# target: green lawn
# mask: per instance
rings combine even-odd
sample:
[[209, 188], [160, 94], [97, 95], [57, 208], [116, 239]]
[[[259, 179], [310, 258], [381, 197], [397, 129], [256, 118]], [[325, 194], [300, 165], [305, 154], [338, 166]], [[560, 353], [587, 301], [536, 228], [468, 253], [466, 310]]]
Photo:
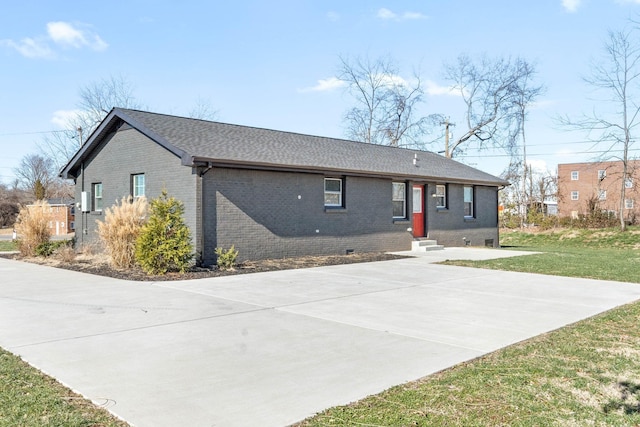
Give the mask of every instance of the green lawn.
[[13, 426], [28, 427], [50, 426], [81, 427], [124, 427], [130, 425], [113, 417], [106, 411], [95, 406], [89, 401], [74, 393], [51, 378], [43, 374], [12, 354], [0, 349], [0, 426], [5, 427]]
[[7, 241], [3, 240], [1, 241], [0, 242], [0, 252], [14, 251], [17, 250], [16, 247], [15, 243], [12, 241]]
[[640, 283], [640, 230], [636, 226], [623, 234], [616, 229], [598, 230], [563, 230], [538, 234], [515, 232], [503, 233], [500, 240], [502, 246], [510, 249], [538, 251], [543, 253], [529, 256], [483, 261], [448, 261], [444, 264], [556, 275], [622, 281]]

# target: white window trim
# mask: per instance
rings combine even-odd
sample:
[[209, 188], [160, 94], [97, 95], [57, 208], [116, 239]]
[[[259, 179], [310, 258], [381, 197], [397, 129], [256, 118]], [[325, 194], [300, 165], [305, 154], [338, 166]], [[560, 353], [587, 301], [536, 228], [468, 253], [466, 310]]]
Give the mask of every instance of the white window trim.
[[441, 184], [437, 184], [439, 185], [436, 185], [436, 208], [442, 209], [446, 209], [447, 205], [447, 189], [446, 185]]
[[572, 199], [574, 201], [579, 200], [579, 191], [571, 191], [570, 197], [571, 195], [571, 201]]
[[[324, 193], [326, 197], [327, 194], [331, 194], [333, 195], [337, 194], [339, 197], [339, 201], [337, 204], [331, 203], [327, 203], [326, 198], [325, 199], [324, 206], [333, 208], [338, 207], [343, 207], [343, 179], [337, 178], [324, 178]], [[327, 185], [326, 185], [328, 181], [337, 181], [340, 183], [340, 187], [339, 191], [327, 190]]]
[[633, 188], [633, 178], [626, 178], [625, 181], [625, 188], [628, 189]]
[[634, 200], [632, 199], [625, 199], [625, 209], [634, 209]]
[[571, 180], [579, 180], [579, 171], [571, 171]]
[[[146, 196], [146, 178], [144, 173], [140, 173], [142, 174], [134, 174], [131, 176], [132, 188], [132, 196], [135, 198], [143, 197]], [[138, 177], [142, 177], [143, 181], [143, 185], [141, 186], [137, 185], [136, 181]], [[138, 192], [139, 187], [142, 187], [142, 193]]]
[[606, 174], [606, 170], [598, 170], [598, 178], [599, 180], [603, 180], [607, 176]]
[[607, 191], [605, 190], [599, 190], [598, 199], [601, 200], [606, 200], [607, 196]]
[[[92, 184], [92, 189], [93, 197], [91, 209], [96, 212], [101, 212], [103, 209], [103, 186], [101, 182], [97, 182]], [[96, 190], [96, 189], [99, 185], [100, 189], [100, 196], [98, 197]], [[100, 206], [99, 207], [97, 201], [100, 200]]]
[[[466, 203], [470, 203], [469, 215], [465, 213], [464, 217], [467, 218], [475, 218], [475, 205], [474, 207], [475, 199], [475, 190], [473, 186], [464, 186], [463, 189], [463, 207], [466, 207]], [[466, 200], [466, 190], [468, 187], [471, 191], [471, 200], [469, 201]]]
[[[407, 219], [407, 200], [406, 187], [407, 187], [405, 182], [392, 182], [392, 203], [402, 201], [403, 203], [403, 214], [400, 216], [393, 215], [393, 219]], [[400, 185], [403, 189], [402, 194], [402, 199], [395, 198], [395, 193], [394, 189], [396, 185]]]

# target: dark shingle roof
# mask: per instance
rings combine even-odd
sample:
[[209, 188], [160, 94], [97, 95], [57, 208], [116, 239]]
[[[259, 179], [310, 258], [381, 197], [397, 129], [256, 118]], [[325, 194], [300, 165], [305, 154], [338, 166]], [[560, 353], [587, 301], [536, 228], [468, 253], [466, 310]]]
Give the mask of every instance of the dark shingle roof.
[[[322, 137], [215, 122], [126, 109], [114, 108], [101, 126], [92, 135], [83, 149], [90, 151], [90, 146], [100, 135], [110, 120], [119, 118], [182, 158], [183, 165], [192, 165], [198, 162], [211, 162], [215, 165], [241, 165], [249, 167], [320, 171], [415, 179], [427, 179], [439, 181], [473, 183], [499, 186], [508, 185], [507, 181], [431, 152], [376, 145], [338, 139]], [[76, 167], [83, 154], [81, 149], [63, 171], [63, 175]], [[413, 158], [417, 158], [415, 166]]]

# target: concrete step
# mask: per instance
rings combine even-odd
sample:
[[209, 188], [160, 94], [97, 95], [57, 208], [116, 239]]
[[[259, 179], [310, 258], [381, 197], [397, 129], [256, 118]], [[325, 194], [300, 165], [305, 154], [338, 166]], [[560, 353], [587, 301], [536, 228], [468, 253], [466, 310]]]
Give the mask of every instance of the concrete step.
[[444, 245], [438, 245], [436, 240], [424, 239], [417, 239], [412, 241], [412, 251], [417, 251], [422, 252], [436, 250], [440, 250], [444, 249]]

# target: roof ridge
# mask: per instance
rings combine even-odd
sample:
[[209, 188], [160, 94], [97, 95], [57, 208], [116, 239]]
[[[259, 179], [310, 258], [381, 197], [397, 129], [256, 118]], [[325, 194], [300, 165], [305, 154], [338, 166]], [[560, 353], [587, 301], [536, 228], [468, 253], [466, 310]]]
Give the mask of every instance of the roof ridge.
[[[367, 146], [380, 147], [391, 149], [395, 149], [415, 152], [432, 154], [438, 156], [434, 151], [379, 144], [343, 138], [325, 136], [306, 133], [283, 130], [269, 128], [251, 125], [247, 125], [197, 118], [165, 113], [147, 111], [143, 110], [115, 107], [113, 108], [124, 112], [131, 111], [144, 114], [195, 121], [220, 125], [270, 132], [281, 133], [289, 135], [308, 137], [327, 140], [331, 140], [350, 143], [363, 144]], [[455, 161], [454, 159], [448, 159]]]

